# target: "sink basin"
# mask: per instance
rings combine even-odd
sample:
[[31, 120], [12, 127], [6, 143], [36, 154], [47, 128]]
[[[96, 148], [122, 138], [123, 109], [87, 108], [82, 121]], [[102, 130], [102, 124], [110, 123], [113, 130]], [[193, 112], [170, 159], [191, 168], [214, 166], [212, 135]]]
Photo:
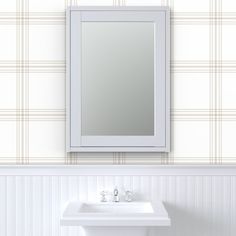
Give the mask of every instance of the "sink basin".
[[91, 227], [100, 226], [98, 227], [105, 226], [110, 227], [119, 226], [123, 226], [127, 227], [134, 226], [142, 227], [153, 226], [170, 226], [170, 220], [162, 202], [159, 202], [154, 204], [150, 202], [119, 202], [117, 203], [113, 202], [97, 203], [91, 202], [87, 202], [71, 201], [66, 205], [65, 209], [62, 214], [61, 219], [61, 225], [74, 226], [93, 226]]
[[123, 214], [142, 213], [154, 213], [154, 211], [151, 204], [148, 202], [142, 202], [138, 203], [104, 203], [87, 203], [81, 204], [81, 206], [79, 210], [79, 212], [84, 213], [91, 213], [118, 214]]

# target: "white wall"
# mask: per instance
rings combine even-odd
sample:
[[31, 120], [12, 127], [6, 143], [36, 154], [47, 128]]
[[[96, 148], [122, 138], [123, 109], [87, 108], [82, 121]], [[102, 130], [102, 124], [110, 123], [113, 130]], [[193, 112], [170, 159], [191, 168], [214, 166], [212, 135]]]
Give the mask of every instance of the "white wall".
[[79, 228], [75, 227], [60, 227], [59, 221], [61, 209], [68, 200], [77, 199], [84, 201], [89, 200], [98, 200], [100, 190], [113, 190], [114, 186], [117, 186], [121, 194], [124, 189], [131, 189], [135, 194], [135, 200], [150, 200], [155, 201], [159, 199], [163, 201], [172, 221], [172, 226], [168, 228], [151, 229], [150, 236], [232, 236], [236, 235], [236, 167], [206, 167], [198, 166], [194, 167], [188, 166], [165, 166], [161, 167], [145, 166], [140, 167], [136, 166], [86, 166], [82, 167], [76, 166], [47, 166], [39, 166], [37, 167], [26, 166], [22, 167], [0, 167], [0, 236], [68, 236], [83, 235]]
[[[235, 63], [236, 15], [236, 1], [227, 0], [104, 0], [1, 0], [0, 5], [0, 143], [0, 163], [17, 164], [128, 164], [195, 164], [236, 163], [236, 148], [234, 144], [236, 129]], [[171, 121], [172, 151], [168, 154], [102, 153], [72, 154], [68, 155], [65, 151], [65, 8], [70, 5], [168, 5], [171, 9], [171, 72], [172, 100]]]

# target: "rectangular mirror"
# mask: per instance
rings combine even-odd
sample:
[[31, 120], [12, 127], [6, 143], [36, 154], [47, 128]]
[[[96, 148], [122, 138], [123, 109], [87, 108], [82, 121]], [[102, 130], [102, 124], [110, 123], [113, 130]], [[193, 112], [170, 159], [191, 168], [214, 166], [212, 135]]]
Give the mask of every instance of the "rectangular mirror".
[[165, 7], [122, 7], [118, 8], [110, 7], [101, 8], [81, 7], [79, 8], [69, 8], [67, 12], [67, 150], [83, 152], [104, 152], [108, 151], [117, 152], [146, 152], [169, 151], [169, 64], [169, 10]]
[[147, 22], [83, 22], [82, 25], [82, 88], [82, 127], [82, 135], [110, 135], [114, 136], [119, 135], [154, 135], [154, 24]]

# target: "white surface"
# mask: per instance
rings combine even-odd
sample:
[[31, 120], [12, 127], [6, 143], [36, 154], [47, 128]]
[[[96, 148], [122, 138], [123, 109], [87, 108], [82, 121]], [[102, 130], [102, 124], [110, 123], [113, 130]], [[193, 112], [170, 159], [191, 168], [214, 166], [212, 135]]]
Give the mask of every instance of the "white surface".
[[149, 201], [153, 202], [160, 201], [164, 202], [166, 208], [171, 219], [171, 227], [157, 227], [150, 229], [149, 236], [227, 236], [236, 236], [236, 166], [230, 166], [118, 166], [76, 166], [11, 166], [6, 167], [2, 166], [0, 170], [0, 236], [84, 236], [83, 231], [78, 227], [60, 226], [60, 218], [61, 210], [68, 201], [77, 200], [84, 202], [91, 201], [96, 201], [100, 198], [99, 193], [103, 190], [112, 191], [116, 185], [120, 191], [121, 199], [125, 190], [130, 189], [134, 194], [134, 198], [138, 201]]
[[65, 209], [62, 213], [61, 220], [61, 225], [74, 226], [145, 226], [170, 226], [170, 220], [166, 211], [162, 203], [157, 201], [155, 204], [148, 202], [121, 202], [115, 203], [111, 202], [101, 203], [88, 202], [70, 201], [67, 205]]
[[69, 176], [115, 176], [113, 175], [122, 176], [236, 176], [236, 165], [14, 165], [16, 166], [8, 165], [0, 165], [0, 176], [27, 176]]
[[130, 235], [137, 236], [147, 236], [148, 234], [148, 229], [144, 227], [83, 227], [86, 236], [132, 236]]
[[99, 203], [83, 203], [79, 206], [79, 210], [77, 210], [81, 213], [89, 213], [94, 214], [98, 213], [111, 214], [126, 214], [145, 213], [154, 213], [154, 210], [151, 203], [149, 202], [134, 202], [130, 203], [120, 202], [116, 203], [112, 202], [101, 203], [97, 202]]

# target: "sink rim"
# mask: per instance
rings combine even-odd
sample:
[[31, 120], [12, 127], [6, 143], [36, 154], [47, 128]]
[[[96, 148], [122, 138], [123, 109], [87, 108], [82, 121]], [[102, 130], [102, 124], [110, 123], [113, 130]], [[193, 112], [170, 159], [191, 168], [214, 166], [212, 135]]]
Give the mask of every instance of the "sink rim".
[[[144, 201], [122, 202], [115, 203], [113, 202], [106, 202], [80, 201], [71, 201], [66, 204], [65, 209], [62, 213], [61, 218], [61, 225], [82, 226], [143, 226], [170, 226], [171, 222], [167, 212], [164, 207], [163, 203], [159, 201], [158, 203], [154, 203], [150, 201]], [[151, 204], [153, 211], [152, 213], [128, 213], [126, 212], [117, 214], [113, 212], [109, 213], [99, 212], [79, 212], [78, 210], [81, 204], [90, 204], [109, 205], [113, 206], [122, 205], [146, 204], [147, 203]]]

